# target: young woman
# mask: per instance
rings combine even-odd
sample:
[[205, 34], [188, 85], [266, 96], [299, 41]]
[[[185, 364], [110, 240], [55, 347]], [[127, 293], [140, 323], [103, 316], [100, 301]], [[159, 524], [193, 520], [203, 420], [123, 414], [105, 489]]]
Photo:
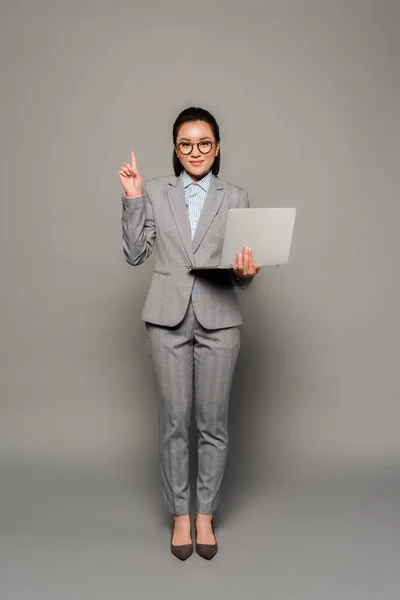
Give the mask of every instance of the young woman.
[[219, 503], [220, 488], [226, 461], [228, 444], [228, 404], [234, 370], [240, 347], [240, 327], [243, 323], [234, 287], [246, 288], [260, 269], [260, 265], [254, 264], [251, 249], [244, 246], [233, 259], [233, 268], [227, 271], [207, 271], [201, 275], [194, 275], [187, 267], [219, 264], [228, 209], [249, 207], [248, 195], [245, 190], [218, 177], [220, 165], [220, 138], [218, 125], [214, 117], [202, 108], [190, 107], [180, 113], [173, 126], [173, 159], [174, 175], [153, 178], [144, 183], [137, 168], [135, 153], [131, 152], [131, 164], [123, 163], [118, 173], [125, 193], [122, 197], [122, 228], [123, 250], [126, 261], [133, 266], [141, 264], [151, 255], [157, 242], [155, 267], [142, 315], [147, 331], [148, 349], [158, 396], [160, 466], [163, 496], [170, 513], [174, 515], [170, 548], [173, 554], [184, 561], [193, 553], [190, 516], [189, 459], [189, 432], [192, 407], [194, 403], [198, 437], [197, 515], [195, 520], [196, 550], [203, 558], [210, 559], [218, 552], [211, 518]]

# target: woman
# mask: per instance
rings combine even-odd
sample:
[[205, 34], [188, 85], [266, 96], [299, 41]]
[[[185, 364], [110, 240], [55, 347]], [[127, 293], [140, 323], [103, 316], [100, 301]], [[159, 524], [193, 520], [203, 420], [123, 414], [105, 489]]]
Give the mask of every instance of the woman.
[[173, 163], [175, 175], [153, 178], [144, 183], [137, 168], [135, 154], [131, 152], [131, 164], [125, 163], [120, 167], [119, 177], [126, 194], [122, 196], [122, 228], [123, 250], [126, 261], [132, 265], [142, 264], [152, 253], [157, 239], [156, 264], [142, 315], [147, 331], [148, 349], [158, 395], [160, 459], [162, 491], [168, 509], [174, 516], [170, 548], [173, 554], [184, 561], [193, 553], [190, 516], [189, 459], [189, 432], [192, 406], [194, 402], [198, 437], [197, 515], [195, 520], [196, 550], [203, 558], [210, 559], [217, 553], [217, 546], [212, 523], [212, 516], [218, 505], [228, 446], [228, 405], [233, 374], [240, 346], [240, 327], [243, 323], [234, 287], [246, 288], [259, 271], [260, 265], [254, 264], [251, 249], [245, 247], [236, 254], [232, 269], [225, 271], [207, 271], [195, 276], [187, 267], [219, 264], [228, 208], [249, 207], [248, 195], [245, 190], [219, 178], [220, 156], [220, 136], [217, 121], [207, 110], [191, 106], [180, 113], [173, 126]]

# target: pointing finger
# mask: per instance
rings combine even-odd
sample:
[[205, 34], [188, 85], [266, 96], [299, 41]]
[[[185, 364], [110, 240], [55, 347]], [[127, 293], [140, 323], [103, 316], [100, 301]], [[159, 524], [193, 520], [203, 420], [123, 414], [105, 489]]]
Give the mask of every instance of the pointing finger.
[[132, 167], [135, 171], [137, 168], [136, 161], [136, 157], [134, 152], [132, 149], [131, 154], [131, 159]]

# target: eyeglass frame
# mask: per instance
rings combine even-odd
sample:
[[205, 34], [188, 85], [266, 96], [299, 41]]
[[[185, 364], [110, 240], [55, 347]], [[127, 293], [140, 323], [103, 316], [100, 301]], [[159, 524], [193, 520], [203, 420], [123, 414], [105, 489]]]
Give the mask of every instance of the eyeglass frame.
[[[203, 140], [197, 143], [194, 143], [186, 141], [183, 141], [178, 144], [174, 144], [175, 148], [179, 150], [184, 156], [189, 156], [193, 151], [194, 146], [196, 145], [198, 150], [201, 154], [207, 154], [211, 152], [213, 145], [216, 145], [220, 143], [216, 141], [204, 140]], [[199, 147], [200, 144], [205, 142], [211, 144], [210, 150], [206, 152], [202, 152]], [[181, 143], [182, 144], [190, 144], [191, 146], [190, 153], [189, 151], [186, 155], [180, 148]]]

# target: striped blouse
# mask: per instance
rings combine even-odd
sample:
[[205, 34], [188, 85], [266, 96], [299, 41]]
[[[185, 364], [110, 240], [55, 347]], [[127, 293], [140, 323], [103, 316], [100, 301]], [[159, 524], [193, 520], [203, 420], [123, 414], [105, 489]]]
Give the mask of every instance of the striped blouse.
[[192, 238], [193, 239], [200, 216], [212, 179], [213, 175], [211, 171], [198, 182], [194, 182], [184, 169], [181, 175], [184, 187], [186, 206], [187, 206]]

